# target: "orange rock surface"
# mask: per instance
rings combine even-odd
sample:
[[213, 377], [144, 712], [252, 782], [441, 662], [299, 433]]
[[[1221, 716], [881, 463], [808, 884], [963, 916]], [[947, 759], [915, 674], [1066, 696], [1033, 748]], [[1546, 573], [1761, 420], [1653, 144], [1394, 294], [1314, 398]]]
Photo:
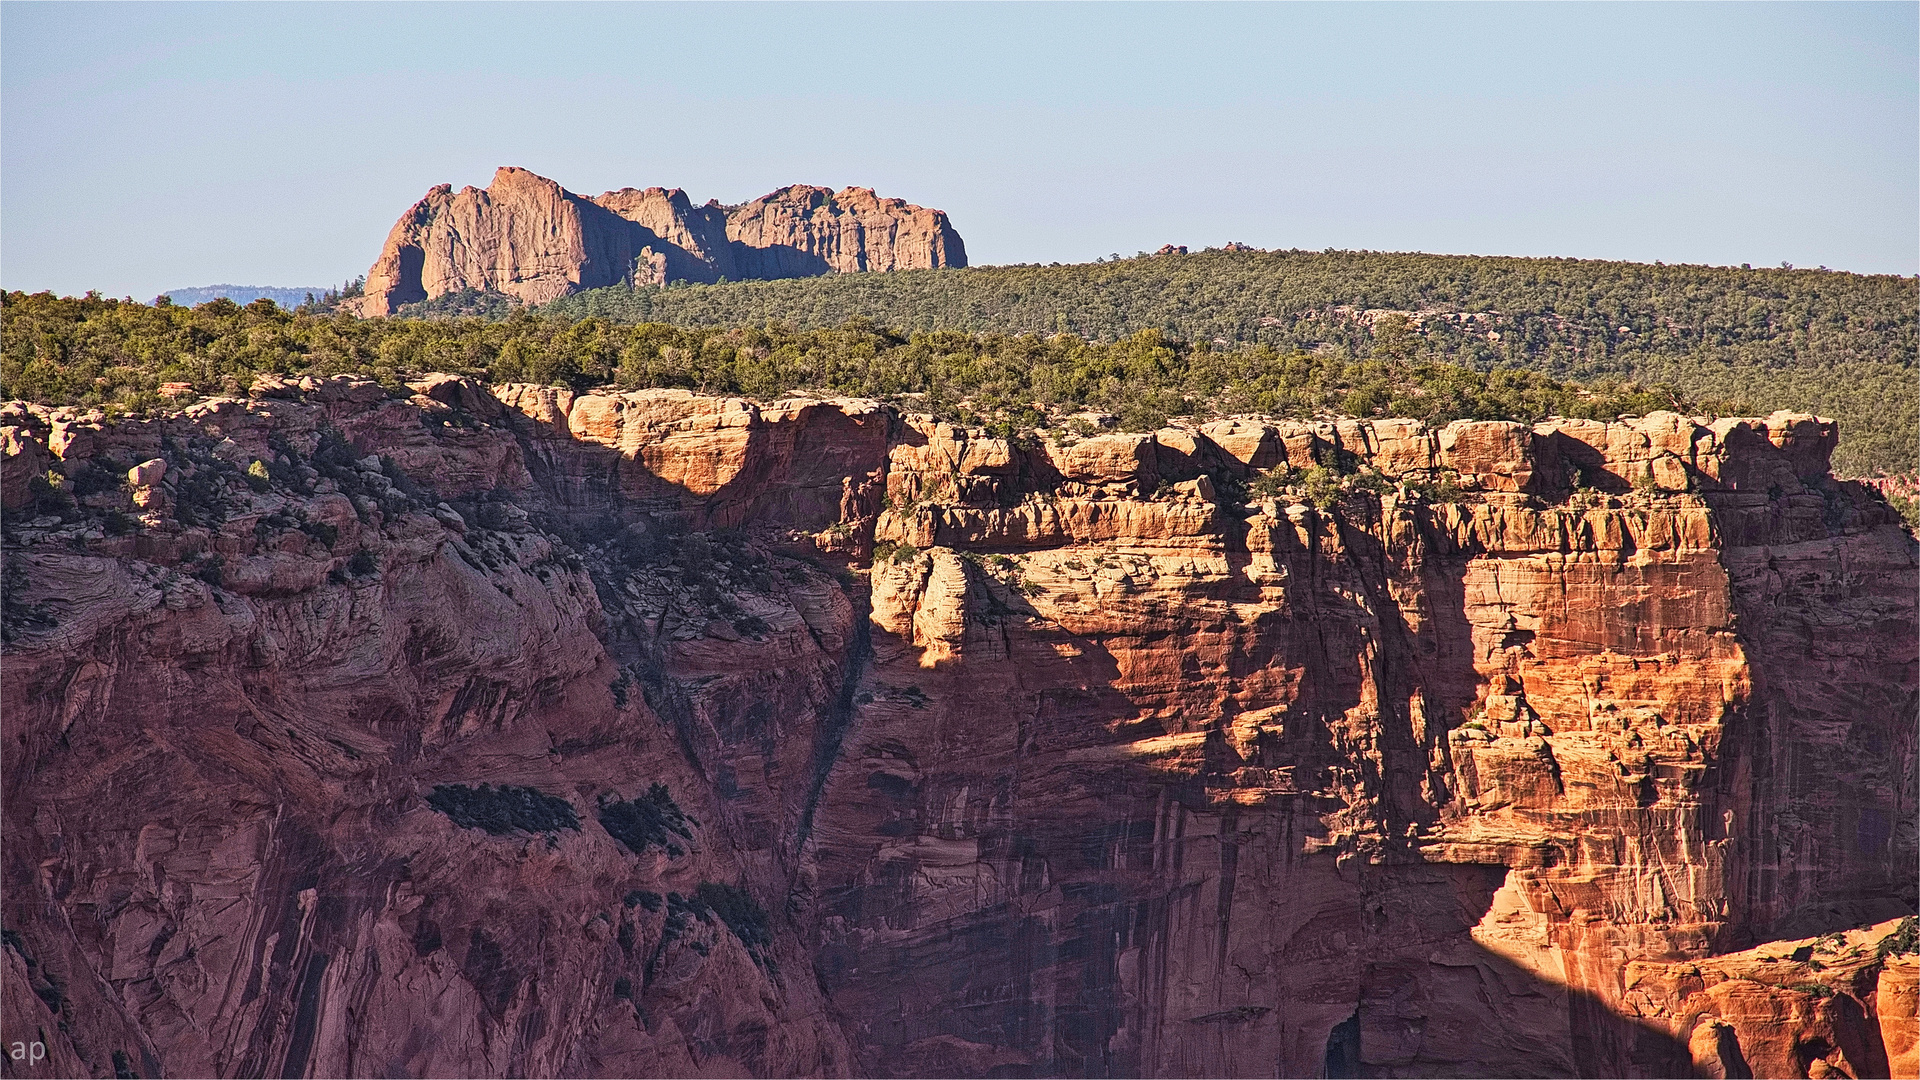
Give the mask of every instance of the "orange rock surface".
[[872, 189], [848, 187], [836, 192], [822, 187], [792, 185], [728, 210], [725, 229], [743, 278], [772, 278], [806, 276], [823, 272], [848, 273], [966, 266], [964, 243], [941, 211], [912, 206], [902, 200], [878, 197]]
[[[1609, 423], [1291, 422], [1245, 417], [1159, 431], [1001, 440], [871, 401], [715, 399], [677, 391], [588, 394], [429, 376], [402, 397], [354, 380], [274, 382], [148, 421], [18, 405], [0, 407], [6, 474], [5, 1030], [45, 1030], [57, 1066], [73, 1072], [544, 1075], [1913, 1075], [1914, 965], [1899, 930], [1915, 898], [1916, 542], [1875, 492], [1827, 476], [1834, 425], [1796, 414], [1707, 422], [1666, 414]], [[446, 792], [528, 788], [497, 832], [458, 821]], [[630, 813], [666, 829], [653, 784], [687, 819], [635, 850]], [[1315, 497], [1296, 470], [1315, 465], [1349, 483]], [[66, 477], [52, 492], [10, 483], [23, 466]]]
[[1775, 942], [1742, 952], [1700, 960], [1629, 963], [1627, 1005], [1633, 1015], [1687, 1039], [1694, 1069], [1699, 1075], [1715, 1077], [1850, 1077], [1914, 1075], [1915, 977], [1920, 958], [1892, 951], [1902, 931], [1912, 939], [1912, 917], [1814, 938]]
[[398, 219], [367, 276], [360, 314], [391, 315], [403, 305], [470, 288], [504, 294], [532, 305], [578, 290], [619, 284], [662, 285], [675, 280], [706, 282], [967, 265], [963, 241], [942, 212], [878, 197], [869, 189], [790, 186], [736, 207], [695, 206], [681, 189], [620, 189], [588, 200], [522, 168], [502, 167], [486, 189], [437, 186]]

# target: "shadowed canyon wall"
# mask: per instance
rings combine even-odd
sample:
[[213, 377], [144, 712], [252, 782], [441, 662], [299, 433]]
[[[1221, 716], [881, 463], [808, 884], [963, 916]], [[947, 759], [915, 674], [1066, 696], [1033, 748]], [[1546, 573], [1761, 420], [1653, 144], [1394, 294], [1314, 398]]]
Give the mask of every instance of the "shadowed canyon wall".
[[486, 189], [440, 185], [400, 216], [368, 274], [358, 313], [371, 316], [391, 315], [403, 305], [469, 289], [505, 294], [530, 304], [544, 303], [574, 291], [626, 283], [636, 285], [798, 277], [835, 273], [967, 266], [964, 243], [942, 212], [876, 196], [871, 189], [792, 185], [738, 206], [694, 205], [681, 189], [620, 189], [589, 200], [521, 168], [502, 167]]
[[[145, 421], [11, 405], [0, 408], [6, 539], [5, 1039], [44, 1034], [54, 1069], [91, 1074], [1578, 1076], [1913, 1075], [1916, 653], [1916, 544], [1877, 494], [1826, 474], [1835, 427], [1811, 417], [1522, 424], [1229, 420], [1163, 431], [996, 439], [869, 401], [716, 399], [671, 390], [596, 395], [431, 376], [401, 393], [349, 379], [277, 383]], [[1269, 479], [1315, 466], [1350, 490], [1312, 500]]]

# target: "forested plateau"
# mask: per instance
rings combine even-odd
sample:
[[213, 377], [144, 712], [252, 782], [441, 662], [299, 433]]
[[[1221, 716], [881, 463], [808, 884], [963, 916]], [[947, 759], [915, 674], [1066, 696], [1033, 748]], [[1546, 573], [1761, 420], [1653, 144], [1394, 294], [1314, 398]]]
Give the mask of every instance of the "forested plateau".
[[186, 310], [102, 299], [7, 294], [0, 385], [6, 396], [50, 404], [153, 405], [164, 383], [199, 394], [236, 390], [257, 374], [368, 374], [392, 385], [429, 370], [572, 386], [672, 387], [766, 398], [800, 388], [884, 398], [923, 394], [931, 412], [1017, 428], [1040, 425], [1042, 412], [1103, 409], [1134, 430], [1149, 430], [1168, 416], [1255, 412], [1293, 418], [1407, 416], [1432, 421], [1628, 415], [1660, 407], [1722, 416], [1801, 408], [1841, 421], [1835, 469], [1843, 475], [1911, 475], [1920, 459], [1920, 385], [1916, 385], [1916, 279], [1825, 271], [1361, 252], [1208, 250], [1068, 265], [897, 271], [772, 281], [589, 290], [535, 308], [471, 289], [404, 308], [400, 318], [361, 320], [338, 312], [352, 288], [298, 311], [217, 302]]

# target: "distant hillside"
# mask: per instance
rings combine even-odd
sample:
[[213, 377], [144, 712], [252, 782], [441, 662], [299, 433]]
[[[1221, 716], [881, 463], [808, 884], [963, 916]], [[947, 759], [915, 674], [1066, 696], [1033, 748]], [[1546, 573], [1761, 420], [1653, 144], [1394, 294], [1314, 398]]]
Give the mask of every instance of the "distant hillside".
[[1597, 414], [1667, 405], [1735, 415], [1801, 408], [1841, 421], [1836, 468], [1848, 475], [1913, 474], [1920, 459], [1920, 380], [1916, 380], [1916, 279], [1814, 271], [1344, 252], [1198, 252], [1071, 266], [898, 271], [782, 281], [590, 291], [532, 310], [489, 290], [460, 290], [406, 309], [418, 318], [356, 319], [323, 302], [309, 313], [163, 309], [96, 300], [6, 295], [0, 392], [33, 400], [141, 407], [166, 382], [189, 382], [204, 392], [244, 387], [256, 372], [371, 372], [386, 380], [433, 369], [574, 385], [673, 386], [764, 397], [803, 387], [876, 395], [920, 394], [1018, 425], [1032, 403], [1165, 415], [1245, 410], [1287, 415], [1345, 414], [1531, 418], [1570, 408]]
[[801, 328], [835, 326], [857, 317], [900, 328], [1046, 334], [1065, 331], [1093, 340], [1115, 340], [1149, 327], [1181, 340], [1362, 356], [1378, 353], [1382, 326], [1390, 328], [1389, 354], [1447, 360], [1477, 369], [1524, 368], [1572, 379], [1620, 378], [1669, 383], [1698, 398], [1739, 401], [1754, 409], [1799, 408], [1837, 417], [1844, 426], [1838, 468], [1913, 472], [1920, 457], [1920, 385], [1915, 378], [1918, 294], [1915, 278], [1824, 271], [1342, 251], [1203, 252], [1060, 266], [981, 267], [653, 289], [608, 288], [567, 296], [539, 309], [552, 316], [719, 326], [784, 321]]
[[1110, 414], [1123, 430], [1152, 431], [1174, 416], [1242, 412], [1281, 416], [1413, 416], [1438, 424], [1461, 418], [1535, 420], [1554, 415], [1608, 417], [1663, 408], [1713, 408], [1654, 388], [1606, 382], [1583, 386], [1525, 371], [1478, 372], [1446, 363], [1347, 359], [1335, 354], [1279, 353], [1266, 347], [1230, 350], [1169, 340], [1151, 328], [1115, 342], [1088, 343], [1077, 337], [894, 331], [854, 322], [840, 328], [800, 330], [784, 327], [690, 328], [537, 317], [522, 307], [500, 318], [380, 319], [216, 301], [196, 308], [10, 292], [0, 298], [0, 398], [142, 411], [177, 393], [242, 393], [260, 375], [367, 373], [393, 388], [426, 371], [449, 371], [499, 381], [569, 386], [678, 387], [771, 400], [800, 390], [905, 400], [942, 416], [1016, 435], [1054, 417], [1090, 408]]
[[290, 287], [250, 286], [223, 284], [209, 286], [168, 290], [164, 295], [170, 298], [175, 305], [194, 306], [224, 297], [241, 305], [263, 297], [272, 300], [281, 307], [290, 308], [300, 305], [310, 296], [317, 301], [325, 296], [331, 286]]
[[1363, 353], [1372, 323], [1386, 312], [1404, 312], [1427, 345], [1476, 366], [1515, 362], [1556, 371], [1619, 370], [1643, 357], [1710, 352], [1718, 359], [1778, 366], [1870, 359], [1912, 363], [1916, 347], [1916, 280], [1815, 270], [1747, 269], [1592, 261], [1359, 252], [1206, 252], [1083, 264], [910, 271], [655, 289], [606, 288], [561, 298], [541, 310], [571, 318], [599, 315], [625, 322], [658, 321], [682, 325], [736, 325], [780, 318], [803, 327], [838, 325], [855, 315], [902, 328], [1025, 333], [1069, 332], [1093, 340], [1113, 340], [1150, 327], [1179, 338], [1291, 348], [1343, 347]]

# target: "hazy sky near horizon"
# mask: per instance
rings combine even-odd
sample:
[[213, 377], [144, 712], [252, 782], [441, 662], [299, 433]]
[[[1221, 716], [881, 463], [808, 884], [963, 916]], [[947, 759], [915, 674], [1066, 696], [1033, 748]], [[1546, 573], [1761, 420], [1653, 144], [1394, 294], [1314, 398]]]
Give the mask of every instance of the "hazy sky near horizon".
[[659, 184], [732, 204], [794, 182], [863, 186], [948, 212], [975, 263], [1074, 262], [1174, 244], [1395, 250], [1800, 266], [1911, 274], [1920, 269], [1920, 6], [1911, 3], [1511, 4], [106, 4], [0, 3], [0, 287], [150, 297], [165, 289], [219, 283], [315, 287], [366, 272], [395, 218], [435, 183], [486, 185], [496, 165], [522, 165], [582, 194]]

